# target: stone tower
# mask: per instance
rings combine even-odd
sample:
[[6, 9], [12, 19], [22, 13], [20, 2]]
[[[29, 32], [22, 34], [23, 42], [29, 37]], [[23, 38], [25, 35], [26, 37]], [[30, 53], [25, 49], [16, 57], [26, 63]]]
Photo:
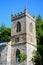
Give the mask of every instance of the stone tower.
[[11, 36], [12, 44], [12, 48], [11, 59], [11, 63], [12, 65], [15, 64], [16, 65], [16, 64], [18, 61], [18, 55], [21, 53], [25, 53], [27, 56], [27, 60], [25, 65], [33, 65], [31, 61], [31, 60], [33, 56], [33, 54], [32, 53], [35, 47], [34, 47], [36, 44], [36, 33], [35, 22], [35, 18], [33, 17], [28, 13], [26, 8], [25, 7], [24, 12], [18, 13], [18, 15], [14, 14], [16, 15], [12, 14], [11, 17], [11, 22], [12, 20], [11, 24], [12, 22], [11, 32]]

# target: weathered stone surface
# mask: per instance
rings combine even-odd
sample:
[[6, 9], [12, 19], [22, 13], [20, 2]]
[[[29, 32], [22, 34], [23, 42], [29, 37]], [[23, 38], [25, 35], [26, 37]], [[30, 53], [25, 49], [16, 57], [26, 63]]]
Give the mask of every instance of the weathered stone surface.
[[[35, 18], [34, 18], [29, 14], [28, 13], [26, 9], [25, 10], [23, 13], [16, 15], [17, 16], [12, 15], [12, 20], [11, 24], [12, 22], [11, 31], [11, 42], [10, 43], [12, 44], [7, 43], [9, 44], [7, 46], [0, 49], [1, 56], [0, 57], [0, 65], [33, 65], [32, 61], [31, 60], [33, 56], [33, 54], [32, 53], [35, 48], [34, 46], [36, 46], [36, 33], [35, 22]], [[26, 62], [18, 63], [16, 61], [16, 54], [17, 48], [20, 52], [21, 53], [25, 53], [27, 55], [27, 59]], [[21, 26], [21, 31], [19, 32], [17, 32], [17, 22], [20, 22]], [[30, 26], [30, 24], [32, 24], [31, 28]], [[32, 31], [31, 33], [30, 28]], [[33, 26], [33, 27], [32, 28], [32, 26]]]

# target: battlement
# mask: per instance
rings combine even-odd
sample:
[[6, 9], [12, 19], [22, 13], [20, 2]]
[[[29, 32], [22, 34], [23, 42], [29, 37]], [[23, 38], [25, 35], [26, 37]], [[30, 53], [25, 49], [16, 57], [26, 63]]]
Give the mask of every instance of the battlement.
[[32, 16], [32, 15], [28, 13], [27, 9], [25, 8], [23, 12], [18, 13], [17, 15], [13, 13], [11, 15], [11, 21], [13, 21], [17, 19], [19, 19], [25, 16], [27, 16], [34, 20], [35, 20], [35, 16]]
[[21, 12], [22, 13], [19, 13], [16, 15], [17, 14], [13, 15], [12, 13], [11, 18], [12, 22], [13, 21], [20, 18], [24, 16], [25, 14]]

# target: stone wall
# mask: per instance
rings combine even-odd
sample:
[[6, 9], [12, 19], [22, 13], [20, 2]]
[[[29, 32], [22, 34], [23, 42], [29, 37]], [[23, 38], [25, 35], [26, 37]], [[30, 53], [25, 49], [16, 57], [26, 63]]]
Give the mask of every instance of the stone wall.
[[[26, 32], [26, 22], [25, 24], [26, 20], [26, 17], [25, 17], [18, 19], [11, 22], [12, 23], [11, 32], [11, 36], [22, 34]], [[20, 22], [21, 24], [21, 32], [17, 33], [16, 29], [17, 31], [17, 22]]]
[[20, 53], [26, 53], [26, 44], [24, 43], [20, 43], [22, 44], [14, 44], [14, 46], [12, 46], [11, 52], [12, 50], [11, 57], [11, 65], [16, 65], [17, 64], [16, 61], [16, 52], [18, 48], [20, 51]]
[[0, 63], [0, 65], [6, 65], [7, 63], [7, 46], [5, 47], [4, 48], [1, 52]]

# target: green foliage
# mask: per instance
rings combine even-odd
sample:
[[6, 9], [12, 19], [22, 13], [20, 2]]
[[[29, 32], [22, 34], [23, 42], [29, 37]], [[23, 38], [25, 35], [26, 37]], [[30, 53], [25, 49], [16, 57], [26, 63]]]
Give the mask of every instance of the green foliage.
[[42, 37], [43, 35], [43, 21], [40, 15], [39, 15], [36, 20], [36, 31], [37, 43], [40, 44], [41, 44], [40, 41], [40, 37]]
[[20, 62], [25, 61], [27, 58], [26, 54], [22, 53], [19, 55], [19, 58]]
[[37, 51], [35, 51], [33, 59], [32, 59], [35, 63], [35, 65], [43, 65], [43, 21], [40, 15], [39, 15], [36, 20], [36, 32], [37, 44]]
[[35, 65], [40, 65], [41, 61], [40, 63], [41, 59], [41, 56], [39, 52], [34, 50], [34, 54], [33, 52], [34, 56], [32, 59], [33, 62], [35, 62]]
[[41, 64], [43, 65], [43, 45], [39, 45], [37, 48], [37, 50], [41, 56]]
[[2, 26], [0, 28], [0, 41], [9, 40], [10, 38], [11, 33], [11, 29], [6, 27], [6, 26], [2, 24]]

